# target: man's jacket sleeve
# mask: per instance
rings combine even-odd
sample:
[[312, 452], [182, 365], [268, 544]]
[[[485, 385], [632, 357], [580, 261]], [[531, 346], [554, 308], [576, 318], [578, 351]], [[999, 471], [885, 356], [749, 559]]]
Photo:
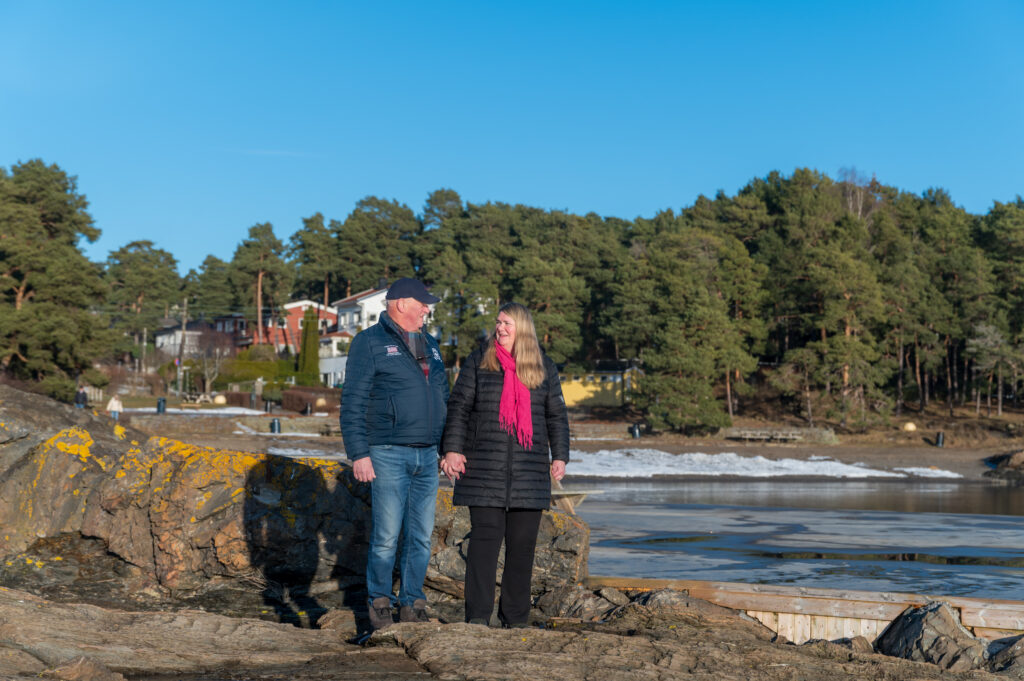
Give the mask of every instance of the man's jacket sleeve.
[[352, 341], [346, 365], [346, 376], [342, 392], [340, 422], [347, 458], [352, 461], [369, 456], [369, 448], [366, 423], [367, 417], [367, 409], [375, 372], [373, 357], [367, 339], [361, 332]]

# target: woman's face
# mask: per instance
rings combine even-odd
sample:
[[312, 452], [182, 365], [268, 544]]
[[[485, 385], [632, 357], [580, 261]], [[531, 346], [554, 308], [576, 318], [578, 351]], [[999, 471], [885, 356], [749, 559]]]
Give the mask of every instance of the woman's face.
[[510, 353], [514, 346], [516, 331], [515, 322], [510, 316], [503, 312], [498, 313], [495, 331], [495, 336], [497, 343]]

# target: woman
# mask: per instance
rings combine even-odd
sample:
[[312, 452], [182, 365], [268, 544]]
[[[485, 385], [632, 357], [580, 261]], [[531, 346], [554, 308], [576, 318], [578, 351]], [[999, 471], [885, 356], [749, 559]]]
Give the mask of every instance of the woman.
[[530, 312], [520, 304], [510, 302], [500, 308], [493, 337], [465, 360], [449, 399], [447, 420], [442, 441], [442, 470], [455, 484], [453, 503], [469, 507], [472, 526], [466, 568], [466, 622], [488, 624], [493, 607], [498, 553], [504, 539], [505, 559], [498, 615], [505, 627], [526, 627], [531, 604], [530, 587], [535, 547], [542, 511], [551, 505], [550, 478], [562, 479], [569, 456], [569, 433], [567, 413], [555, 364], [541, 352]]
[[116, 394], [111, 397], [106, 406], [106, 410], [115, 422], [119, 420], [119, 414], [123, 409], [122, 402]]

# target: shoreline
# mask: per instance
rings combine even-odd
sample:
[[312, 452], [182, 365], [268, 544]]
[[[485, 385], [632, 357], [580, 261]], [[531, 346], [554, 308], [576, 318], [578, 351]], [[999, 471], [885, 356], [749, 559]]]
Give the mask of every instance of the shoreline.
[[[823, 480], [856, 482], [865, 480], [898, 482], [917, 481], [998, 484], [999, 480], [984, 476], [992, 468], [985, 460], [1020, 448], [1010, 445], [963, 448], [896, 445], [890, 446], [851, 444], [828, 445], [812, 444], [782, 444], [669, 440], [656, 437], [636, 439], [608, 440], [571, 440], [571, 450], [594, 453], [602, 451], [655, 450], [673, 454], [700, 453], [711, 455], [732, 453], [743, 457], [761, 457], [773, 461], [788, 459], [803, 461], [827, 459], [851, 466], [863, 466], [869, 469], [898, 474], [902, 477], [873, 476], [849, 477], [806, 475], [657, 475], [634, 478], [640, 480], [676, 479], [681, 480], [769, 480], [778, 481]], [[258, 434], [187, 433], [179, 432], [165, 435], [194, 445], [266, 454], [272, 449], [308, 449], [312, 458], [319, 451], [324, 457], [346, 460], [340, 437]], [[901, 468], [933, 468], [959, 474], [960, 478], [918, 476], [897, 470]], [[576, 476], [582, 480], [629, 480], [630, 476]], [[571, 462], [566, 477], [573, 479]]]
[[[862, 465], [875, 470], [898, 473], [898, 468], [936, 468], [959, 474], [960, 478], [933, 478], [908, 475], [902, 478], [867, 477], [861, 478], [849, 478], [822, 476], [727, 476], [734, 479], [790, 480], [800, 477], [818, 480], [891, 480], [895, 481], [922, 480], [953, 482], [994, 482], [983, 475], [992, 468], [985, 459], [1021, 448], [1009, 442], [972, 447], [940, 447], [909, 444], [832, 444], [754, 443], [717, 441], [654, 436], [637, 439], [609, 440], [575, 440], [570, 443], [572, 448], [588, 452], [596, 452], [604, 450], [654, 449], [673, 454], [693, 453], [698, 452], [710, 455], [732, 453], [746, 457], [760, 456], [773, 461], [788, 459], [808, 461], [815, 457], [825, 457], [850, 466]], [[724, 480], [724, 476], [683, 476], [687, 479], [705, 478]], [[570, 467], [566, 477], [572, 476]]]
[[[761, 457], [774, 461], [789, 459], [806, 462], [824, 457], [843, 464], [899, 474], [897, 481], [924, 480], [962, 483], [973, 482], [996, 483], [984, 474], [992, 469], [985, 459], [1024, 448], [1024, 438], [991, 436], [971, 439], [948, 437], [944, 447], [935, 446], [930, 436], [887, 429], [863, 434], [842, 435], [839, 443], [793, 442], [751, 442], [707, 436], [692, 437], [673, 433], [646, 434], [638, 438], [628, 437], [628, 423], [572, 421], [570, 449], [585, 452], [636, 450], [655, 450], [671, 454], [702, 453], [710, 455], [730, 453], [745, 457]], [[279, 415], [283, 433], [273, 434], [265, 431], [267, 416], [222, 416], [200, 419], [172, 415], [156, 417], [147, 414], [144, 418], [132, 418], [133, 424], [152, 434], [171, 437], [196, 445], [266, 454], [271, 449], [306, 449], [332, 459], [345, 458], [342, 438], [338, 435], [318, 435], [318, 428], [331, 418]], [[798, 479], [848, 481], [890, 479], [876, 476], [854, 477], [803, 475], [698, 475], [677, 476], [685, 480], [755, 479], [792, 481]], [[960, 478], [917, 476], [903, 472], [899, 468], [939, 469], [957, 474]], [[236, 432], [252, 418], [251, 432]], [[566, 477], [573, 478], [571, 463]], [[666, 479], [660, 476], [639, 479]], [[580, 479], [594, 480], [596, 475]]]

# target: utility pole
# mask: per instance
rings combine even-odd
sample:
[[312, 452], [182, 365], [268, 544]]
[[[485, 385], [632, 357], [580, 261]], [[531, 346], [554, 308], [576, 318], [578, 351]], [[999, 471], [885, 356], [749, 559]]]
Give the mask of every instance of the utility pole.
[[177, 361], [177, 390], [179, 399], [181, 398], [182, 392], [183, 357], [186, 337], [188, 317], [188, 296], [185, 296], [183, 304], [183, 312], [181, 332]]

